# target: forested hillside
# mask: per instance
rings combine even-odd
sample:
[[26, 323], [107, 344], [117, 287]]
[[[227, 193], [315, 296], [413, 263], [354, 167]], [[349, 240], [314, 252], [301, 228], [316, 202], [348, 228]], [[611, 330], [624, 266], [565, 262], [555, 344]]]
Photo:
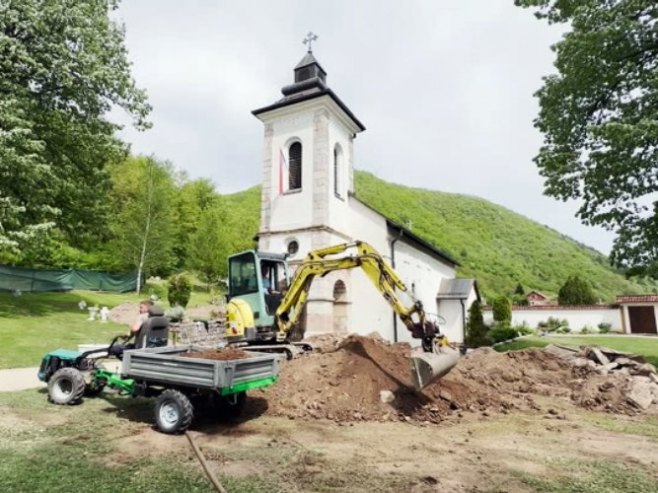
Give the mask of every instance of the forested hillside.
[[[613, 301], [616, 294], [647, 292], [655, 286], [645, 281], [630, 281], [610, 267], [604, 255], [528, 218], [482, 199], [470, 196], [406, 187], [383, 181], [369, 173], [356, 171], [355, 176], [356, 197], [402, 225], [410, 225], [412, 231], [448, 253], [462, 264], [458, 272], [459, 276], [476, 278], [487, 298], [497, 293], [511, 295], [519, 282], [527, 292], [533, 288], [554, 296], [569, 275], [577, 274], [589, 282], [598, 298], [604, 301]], [[244, 245], [257, 231], [260, 195], [257, 187], [243, 192], [224, 197], [225, 204], [235, 218], [230, 223], [230, 235], [235, 239], [229, 243]]]
[[410, 222], [413, 232], [450, 254], [462, 264], [458, 275], [476, 278], [485, 294], [511, 294], [519, 282], [526, 291], [534, 289], [554, 295], [569, 276], [576, 274], [588, 281], [599, 299], [611, 302], [616, 294], [645, 292], [653, 288], [655, 284], [644, 281], [630, 281], [609, 266], [608, 259], [604, 255], [556, 231], [500, 206], [476, 197], [407, 187], [385, 182], [368, 173], [358, 171], [355, 175], [356, 196], [391, 219], [404, 225]]

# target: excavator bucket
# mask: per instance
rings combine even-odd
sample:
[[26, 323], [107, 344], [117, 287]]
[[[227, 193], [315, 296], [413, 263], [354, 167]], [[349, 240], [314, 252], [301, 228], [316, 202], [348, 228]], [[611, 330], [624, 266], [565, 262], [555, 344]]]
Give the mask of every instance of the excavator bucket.
[[430, 352], [426, 352], [419, 348], [412, 351], [410, 356], [411, 366], [412, 380], [416, 389], [419, 390], [448, 373], [457, 363], [459, 359], [459, 352], [450, 348], [446, 347], [441, 349], [439, 353]]

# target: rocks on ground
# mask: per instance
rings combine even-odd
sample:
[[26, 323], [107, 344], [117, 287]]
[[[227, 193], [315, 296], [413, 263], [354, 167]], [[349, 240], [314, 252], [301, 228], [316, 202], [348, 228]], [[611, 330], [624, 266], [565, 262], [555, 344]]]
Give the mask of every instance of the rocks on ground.
[[[609, 361], [583, 365], [570, 351], [568, 355], [549, 349], [532, 348], [516, 352], [498, 353], [490, 348], [480, 348], [463, 357], [451, 372], [419, 393], [411, 389], [409, 354], [410, 345], [402, 343], [389, 343], [379, 338], [351, 335], [339, 342], [327, 340], [324, 351], [282, 363], [280, 381], [275, 385], [253, 393], [267, 399], [268, 413], [295, 419], [327, 419], [342, 423], [354, 421], [380, 421], [397, 420], [421, 423], [437, 423], [447, 418], [465, 413], [477, 413], [484, 416], [516, 410], [527, 411], [543, 411], [541, 402], [562, 400], [586, 409], [632, 414], [658, 403], [658, 387], [655, 370], [652, 366], [625, 355], [611, 356], [607, 350], [601, 350]], [[628, 373], [601, 369], [614, 362], [621, 368], [629, 368]], [[598, 358], [597, 351], [583, 350], [584, 358]]]

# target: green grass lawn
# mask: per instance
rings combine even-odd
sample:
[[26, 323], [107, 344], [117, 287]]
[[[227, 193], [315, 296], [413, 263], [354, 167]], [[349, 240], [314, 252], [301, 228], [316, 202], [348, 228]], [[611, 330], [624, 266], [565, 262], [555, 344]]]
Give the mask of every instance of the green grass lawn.
[[523, 349], [529, 347], [543, 347], [549, 344], [556, 344], [569, 346], [590, 345], [596, 345], [608, 347], [612, 349], [634, 353], [644, 356], [647, 361], [658, 367], [658, 338], [615, 335], [616, 336], [568, 336], [531, 337], [526, 337], [496, 346], [495, 349], [500, 352]]
[[[0, 293], [0, 368], [38, 366], [43, 354], [58, 348], [76, 349], [78, 344], [93, 343], [109, 343], [113, 336], [122, 333], [127, 333], [127, 326], [109, 322], [87, 321], [88, 311], [79, 309], [78, 304], [82, 299], [90, 306], [97, 305], [112, 308], [124, 302], [137, 302], [145, 296], [134, 293], [104, 293], [80, 291], [61, 293], [25, 293], [19, 298], [10, 293]], [[208, 303], [210, 294], [194, 291], [189, 306]], [[164, 302], [165, 307], [169, 306]]]
[[42, 355], [47, 352], [61, 347], [75, 349], [79, 343], [108, 343], [114, 335], [127, 332], [127, 327], [109, 322], [87, 321], [88, 311], [79, 309], [78, 304], [83, 299], [89, 307], [95, 305], [113, 307], [125, 301], [135, 301], [139, 299], [133, 294], [117, 294], [82, 292], [69, 292], [65, 293], [26, 293], [18, 298], [9, 293], [0, 293], [0, 346], [4, 350], [0, 354], [0, 368], [38, 366]]

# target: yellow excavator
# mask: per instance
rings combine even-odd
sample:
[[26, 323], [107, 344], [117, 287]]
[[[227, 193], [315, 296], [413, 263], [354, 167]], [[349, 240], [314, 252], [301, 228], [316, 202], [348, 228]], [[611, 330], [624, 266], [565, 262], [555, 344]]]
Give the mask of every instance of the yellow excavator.
[[298, 341], [301, 337], [297, 329], [314, 278], [339, 270], [360, 268], [380, 292], [411, 333], [412, 337], [421, 341], [421, 348], [413, 351], [411, 357], [412, 379], [416, 388], [420, 389], [450, 371], [456, 365], [460, 353], [450, 347], [446, 338], [440, 332], [437, 324], [427, 319], [422, 303], [416, 299], [410, 307], [404, 307], [395, 291], [407, 292], [407, 287], [395, 272], [372, 246], [365, 242], [355, 241], [311, 251], [299, 265], [291, 278], [285, 255], [259, 252], [251, 250], [229, 256], [229, 287], [227, 311], [226, 338], [230, 344], [248, 345], [257, 350], [284, 352], [290, 358], [304, 351], [312, 350], [311, 345]]

